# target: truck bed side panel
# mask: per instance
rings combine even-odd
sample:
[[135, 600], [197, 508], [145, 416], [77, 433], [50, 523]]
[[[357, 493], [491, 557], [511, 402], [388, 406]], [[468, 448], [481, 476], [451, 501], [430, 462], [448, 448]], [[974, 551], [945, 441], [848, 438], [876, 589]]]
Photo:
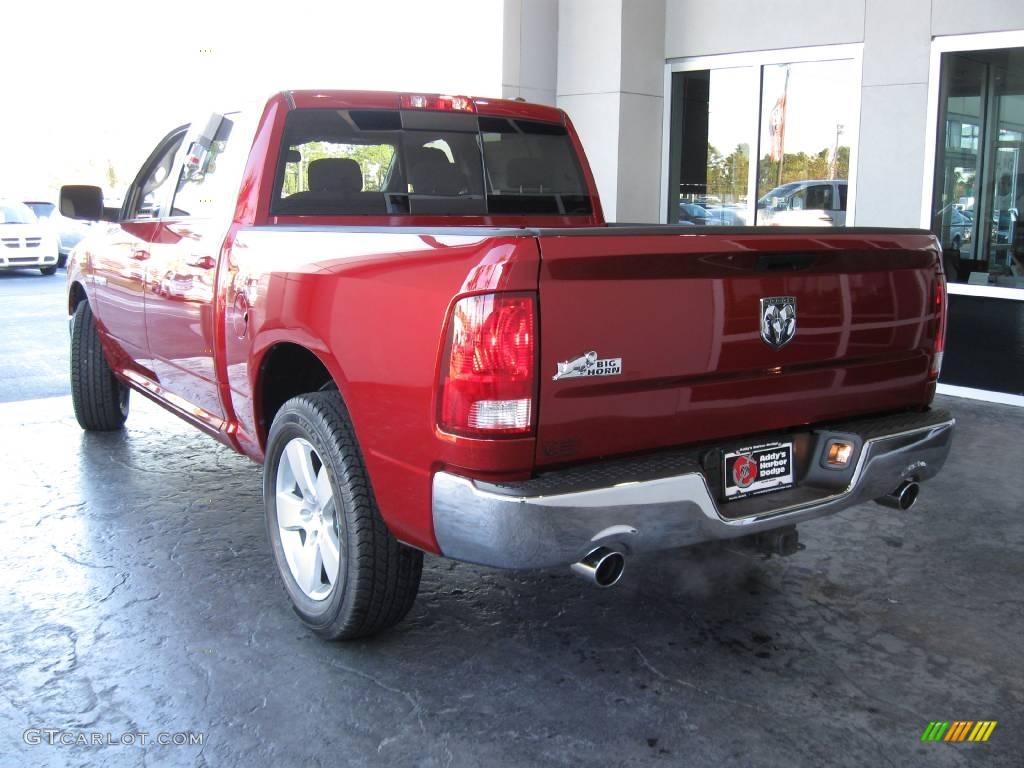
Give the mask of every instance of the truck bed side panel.
[[[301, 344], [319, 357], [337, 382], [350, 413], [380, 509], [393, 532], [403, 541], [436, 552], [430, 509], [431, 472], [445, 466], [478, 472], [530, 473], [533, 464], [534, 439], [471, 440], [444, 435], [437, 431], [435, 394], [445, 320], [451, 302], [461, 294], [499, 290], [536, 290], [539, 257], [533, 237], [445, 231], [370, 231], [337, 227], [257, 227], [238, 230], [224, 277], [227, 370], [232, 401], [238, 419], [239, 441], [259, 459], [268, 427], [260, 421], [260, 363], [276, 343]], [[248, 312], [248, 331], [240, 338], [241, 317]]]

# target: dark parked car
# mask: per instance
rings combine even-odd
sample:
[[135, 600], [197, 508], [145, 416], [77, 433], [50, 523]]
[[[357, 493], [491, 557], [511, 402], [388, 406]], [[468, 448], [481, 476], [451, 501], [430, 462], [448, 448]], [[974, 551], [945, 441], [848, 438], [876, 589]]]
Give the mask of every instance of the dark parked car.
[[680, 202], [679, 207], [679, 223], [688, 223], [699, 226], [705, 226], [713, 223], [706, 209], [699, 205], [692, 203]]

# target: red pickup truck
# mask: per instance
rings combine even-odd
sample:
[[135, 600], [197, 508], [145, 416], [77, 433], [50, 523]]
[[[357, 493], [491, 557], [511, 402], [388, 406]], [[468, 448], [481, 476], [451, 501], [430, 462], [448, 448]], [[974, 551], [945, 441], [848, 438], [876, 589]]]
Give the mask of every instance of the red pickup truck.
[[[600, 586], [614, 584], [631, 554], [737, 537], [785, 555], [797, 545], [794, 525], [874, 499], [905, 510], [946, 460], [955, 420], [931, 406], [942, 357], [946, 300], [939, 245], [927, 231], [606, 225], [592, 175], [573, 125], [560, 109], [504, 100], [380, 92], [298, 91], [277, 94], [253, 111], [208, 115], [168, 133], [145, 162], [123, 201], [73, 254], [68, 269], [73, 404], [85, 430], [119, 430], [133, 389], [262, 465], [267, 528], [283, 583], [301, 619], [325, 638], [370, 635], [401, 620], [416, 597], [424, 552], [489, 566], [522, 569], [567, 565]], [[98, 217], [104, 203], [97, 187], [64, 187], [60, 205], [65, 216]]]

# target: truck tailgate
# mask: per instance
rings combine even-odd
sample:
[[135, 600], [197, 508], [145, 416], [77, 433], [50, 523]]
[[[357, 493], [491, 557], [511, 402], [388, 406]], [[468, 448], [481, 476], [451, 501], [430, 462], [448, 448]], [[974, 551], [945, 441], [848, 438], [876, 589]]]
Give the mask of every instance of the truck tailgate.
[[[693, 233], [662, 227], [610, 228], [540, 231], [540, 379], [537, 464], [546, 465], [780, 430], [821, 421], [928, 405], [934, 388], [931, 366], [937, 326], [938, 245], [928, 232], [852, 229], [839, 232], [779, 230], [701, 230]], [[785, 340], [795, 311], [795, 334], [779, 348], [772, 345]], [[765, 310], [771, 327], [762, 334]]]

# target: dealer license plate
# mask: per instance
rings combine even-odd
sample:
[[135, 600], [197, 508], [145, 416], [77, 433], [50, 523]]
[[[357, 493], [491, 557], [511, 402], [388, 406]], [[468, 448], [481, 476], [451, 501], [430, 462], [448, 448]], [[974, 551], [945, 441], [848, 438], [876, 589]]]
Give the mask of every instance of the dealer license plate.
[[723, 454], [724, 483], [724, 498], [728, 501], [788, 488], [794, 486], [793, 459], [793, 443], [770, 443], [751, 446]]

